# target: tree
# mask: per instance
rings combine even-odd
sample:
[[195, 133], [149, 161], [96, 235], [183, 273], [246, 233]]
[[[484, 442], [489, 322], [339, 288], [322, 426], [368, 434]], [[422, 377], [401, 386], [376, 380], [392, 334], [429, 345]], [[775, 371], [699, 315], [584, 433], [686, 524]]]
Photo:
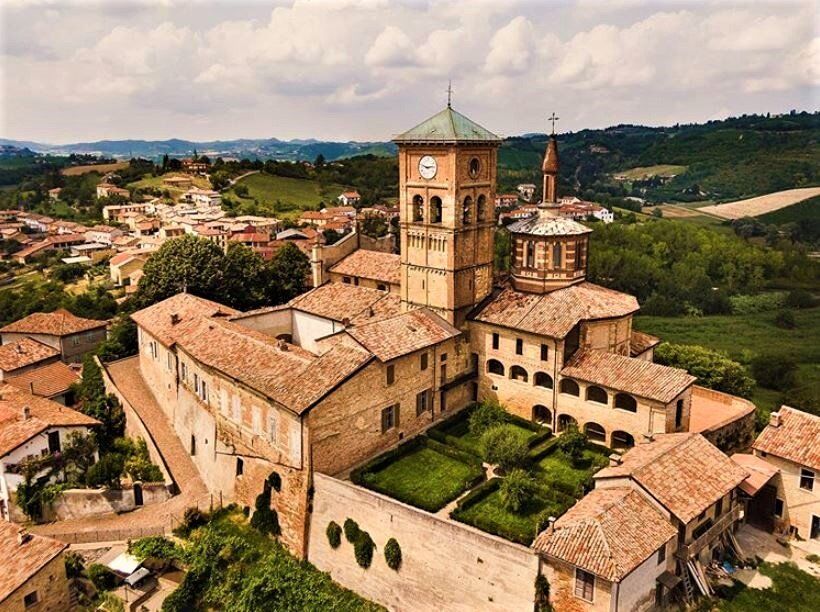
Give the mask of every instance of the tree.
[[325, 164], [325, 156], [321, 153], [319, 153], [316, 157], [314, 161], [314, 166], [317, 168], [323, 168]]
[[757, 355], [751, 362], [751, 369], [754, 376], [759, 385], [767, 388], [784, 391], [791, 388], [796, 384], [797, 362], [791, 355], [783, 354], [767, 354]]
[[310, 273], [310, 263], [306, 255], [300, 251], [298, 247], [291, 243], [287, 243], [278, 251], [269, 264], [268, 268], [269, 282], [267, 289], [267, 298], [269, 303], [278, 304], [285, 302], [300, 294], [304, 289], [306, 281]]
[[486, 431], [493, 427], [506, 423], [508, 419], [507, 413], [497, 401], [492, 399], [488, 399], [475, 406], [469, 416], [468, 425], [470, 433], [474, 436], [479, 437]]
[[240, 310], [245, 310], [259, 307], [264, 304], [265, 298], [266, 266], [260, 255], [247, 246], [237, 243], [231, 243], [223, 262], [223, 271], [224, 285], [223, 289], [224, 303]]
[[720, 352], [697, 345], [679, 345], [667, 343], [661, 343], [655, 351], [655, 361], [661, 364], [684, 369], [698, 378], [700, 384], [709, 388], [749, 399], [755, 382], [748, 374], [743, 366]]
[[118, 489], [120, 486], [120, 478], [123, 472], [124, 466], [124, 461], [122, 456], [116, 453], [110, 453], [102, 456], [99, 461], [88, 470], [86, 477], [86, 483], [90, 488], [105, 487], [111, 489]]
[[330, 245], [336, 244], [345, 234], [337, 231], [333, 229], [325, 229], [323, 233], [325, 244]]
[[215, 244], [205, 239], [189, 235], [167, 241], [146, 262], [143, 269], [144, 275], [140, 280], [135, 302], [142, 308], [184, 291], [208, 299], [218, 301], [223, 298], [224, 268], [224, 252]]
[[500, 496], [505, 508], [515, 513], [521, 512], [531, 498], [536, 486], [535, 482], [531, 475], [523, 469], [517, 468], [511, 470], [509, 474], [504, 478], [500, 486]]
[[491, 464], [497, 465], [505, 471], [521, 466], [525, 461], [528, 450], [526, 435], [519, 429], [512, 425], [497, 425], [485, 431], [480, 440], [480, 445], [483, 459]]
[[359, 231], [365, 235], [374, 238], [379, 238], [387, 235], [389, 228], [388, 222], [382, 215], [370, 214], [364, 217], [359, 223]]
[[115, 440], [124, 434], [125, 426], [125, 416], [121, 406], [115, 396], [106, 394], [100, 369], [92, 355], [86, 355], [83, 361], [83, 376], [74, 389], [80, 403], [80, 411], [102, 422], [102, 426], [96, 428], [95, 435], [101, 454], [109, 451], [113, 446]]
[[572, 423], [562, 432], [557, 442], [558, 448], [575, 462], [581, 458], [588, 441], [586, 435], [578, 429], [577, 425]]

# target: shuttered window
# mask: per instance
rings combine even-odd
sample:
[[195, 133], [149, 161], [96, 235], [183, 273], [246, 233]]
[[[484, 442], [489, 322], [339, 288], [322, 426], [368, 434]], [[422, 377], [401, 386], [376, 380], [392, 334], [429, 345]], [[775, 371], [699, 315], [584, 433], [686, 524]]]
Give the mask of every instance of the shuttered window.
[[577, 597], [590, 602], [593, 601], [594, 593], [594, 587], [595, 579], [594, 575], [579, 568], [576, 568], [575, 595]]
[[382, 433], [384, 433], [399, 425], [399, 404], [394, 404], [396, 405], [389, 406], [383, 409], [381, 413], [381, 427]]

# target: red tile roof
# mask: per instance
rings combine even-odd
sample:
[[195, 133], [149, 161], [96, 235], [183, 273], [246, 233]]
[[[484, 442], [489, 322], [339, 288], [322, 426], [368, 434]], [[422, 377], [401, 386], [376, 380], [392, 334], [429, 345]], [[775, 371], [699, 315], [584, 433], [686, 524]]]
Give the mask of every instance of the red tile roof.
[[64, 394], [80, 377], [76, 371], [61, 361], [56, 361], [49, 364], [26, 371], [20, 374], [6, 377], [4, 381], [9, 384], [42, 397], [51, 398], [55, 396]]
[[780, 457], [815, 470], [820, 470], [820, 417], [786, 406], [782, 406], [778, 411], [780, 424], [776, 426], [771, 423], [765, 427], [753, 445], [754, 449]]
[[409, 311], [380, 321], [353, 326], [347, 329], [348, 334], [382, 361], [386, 362], [399, 357], [440, 343], [457, 336], [461, 333], [446, 321], [426, 308]]
[[630, 354], [632, 357], [636, 357], [659, 344], [662, 341], [658, 338], [649, 334], [635, 330], [633, 330], [631, 334], [630, 343]]
[[660, 503], [684, 523], [688, 523], [746, 479], [749, 474], [699, 434], [690, 433], [656, 435], [654, 441], [640, 443], [628, 451], [622, 456], [620, 465], [605, 468], [594, 475], [595, 480], [628, 477], [636, 481]]
[[740, 489], [752, 497], [770, 481], [780, 470], [773, 466], [760, 457], [749, 454], [736, 453], [730, 458], [742, 468], [746, 470], [749, 474], [748, 478], [740, 484]]
[[333, 320], [339, 321], [350, 320], [360, 315], [365, 316], [371, 308], [375, 309], [386, 304], [394, 308], [394, 315], [400, 311], [398, 301], [385, 292], [344, 283], [327, 283], [293, 299], [289, 304], [295, 309]]
[[505, 289], [486, 303], [473, 318], [478, 321], [560, 339], [565, 337], [578, 322], [627, 316], [637, 311], [639, 306], [635, 297], [599, 286], [589, 282], [583, 282], [544, 294], [531, 294], [517, 291], [511, 288]]
[[692, 394], [690, 410], [689, 431], [699, 433], [715, 430], [754, 412], [755, 408], [753, 403], [745, 399], [695, 385], [692, 389]]
[[34, 313], [15, 322], [11, 323], [0, 329], [0, 333], [8, 333], [39, 334], [61, 336], [65, 336], [101, 328], [107, 326], [106, 321], [81, 318], [74, 315], [65, 309], [59, 309], [49, 313]]
[[4, 603], [9, 596], [22, 586], [46, 565], [65, 550], [68, 545], [62, 542], [46, 537], [27, 533], [22, 544], [18, 540], [18, 534], [24, 529], [20, 526], [0, 520], [0, 557], [3, 561], [3, 570], [0, 574], [0, 607], [4, 607]]
[[395, 285], [400, 284], [401, 262], [400, 255], [396, 254], [358, 249], [330, 268], [330, 272], [348, 276], [364, 278]]
[[206, 299], [186, 293], [178, 294], [132, 314], [131, 318], [164, 345], [170, 346], [176, 342], [180, 334], [180, 324], [196, 320], [203, 317], [208, 318], [238, 315], [239, 311]]
[[[45, 398], [36, 396], [9, 384], [0, 383], [0, 458], [50, 427], [69, 426], [92, 426], [101, 424], [97, 420]], [[29, 418], [23, 418], [24, 407], [29, 408]]]
[[42, 361], [52, 359], [60, 355], [60, 351], [35, 340], [26, 337], [16, 342], [5, 344], [0, 347], [0, 370], [7, 373]]
[[548, 529], [540, 533], [532, 546], [539, 553], [562, 560], [610, 581], [620, 581], [675, 536], [678, 532], [665, 517], [638, 491], [630, 487], [613, 487], [593, 490], [557, 520], [552, 530]]
[[665, 403], [670, 402], [697, 380], [685, 370], [657, 364], [645, 360], [628, 357], [600, 350], [580, 349], [561, 370], [561, 376], [569, 377]]

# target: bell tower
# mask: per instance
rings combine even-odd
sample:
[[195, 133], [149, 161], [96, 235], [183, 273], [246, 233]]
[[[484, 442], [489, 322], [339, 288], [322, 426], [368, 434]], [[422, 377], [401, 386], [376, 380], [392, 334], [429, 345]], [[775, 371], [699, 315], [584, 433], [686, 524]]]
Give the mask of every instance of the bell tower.
[[461, 327], [469, 311], [491, 292], [492, 286], [494, 215], [498, 148], [502, 139], [452, 109], [449, 103], [445, 109], [394, 139], [399, 149], [400, 232], [401, 242], [401, 299], [403, 308], [428, 307], [457, 327]]

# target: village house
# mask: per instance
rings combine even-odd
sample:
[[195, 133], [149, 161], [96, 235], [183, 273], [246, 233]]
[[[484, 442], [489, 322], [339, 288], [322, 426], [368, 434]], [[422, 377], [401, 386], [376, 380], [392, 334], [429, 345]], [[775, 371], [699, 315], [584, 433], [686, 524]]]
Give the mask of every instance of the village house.
[[26, 212], [28, 213], [20, 213], [18, 217], [27, 227], [37, 233], [45, 234], [49, 233], [51, 225], [56, 221], [53, 218], [38, 214]]
[[[23, 460], [61, 453], [73, 434], [88, 435], [92, 428], [100, 424], [97, 420], [48, 399], [34, 395], [5, 382], [0, 384], [0, 520], [22, 522], [26, 517], [15, 501], [15, 492], [24, 479], [18, 466]], [[38, 477], [44, 476], [47, 471], [45, 467]]]
[[499, 225], [505, 225], [512, 222], [529, 218], [536, 214], [538, 210], [537, 205], [528, 204], [524, 204], [515, 207], [511, 210], [499, 213], [498, 222]]
[[70, 249], [70, 247], [82, 244], [86, 241], [85, 236], [81, 234], [64, 234], [49, 236], [41, 241], [33, 243], [27, 246], [13, 255], [14, 260], [23, 264], [29, 263], [33, 259], [49, 251]]
[[517, 184], [516, 190], [520, 198], [528, 202], [530, 202], [535, 198], [536, 184]]
[[130, 202], [125, 204], [107, 205], [103, 207], [102, 213], [104, 221], [116, 221], [121, 222], [121, 218], [127, 213], [153, 214], [155, 210], [155, 205], [152, 200], [151, 202], [141, 202], [143, 203]]
[[561, 204], [558, 210], [559, 216], [576, 220], [582, 220], [590, 218], [596, 219], [605, 223], [610, 223], [614, 221], [614, 216], [613, 212], [600, 205], [590, 202], [583, 201], [576, 197], [571, 196], [561, 198]]
[[400, 287], [401, 263], [399, 255], [358, 249], [334, 265], [329, 270], [329, 281], [338, 282], [371, 288], [398, 294]]
[[503, 208], [512, 208], [518, 204], [519, 197], [519, 193], [509, 193], [507, 194], [501, 194], [497, 195], [495, 201], [495, 205], [496, 209]]
[[130, 193], [128, 189], [121, 188], [111, 183], [102, 182], [96, 186], [96, 194], [98, 198], [109, 197], [119, 197], [129, 199], [130, 197]]
[[80, 379], [78, 373], [60, 360], [60, 353], [57, 349], [28, 338], [25, 338], [16, 342], [0, 345], [0, 380], [36, 395], [50, 399], [64, 405], [72, 405], [74, 400], [71, 386]]
[[337, 197], [337, 201], [341, 203], [345, 207], [354, 207], [358, 205], [361, 201], [361, 197], [359, 193], [354, 190], [344, 192]]
[[123, 235], [122, 230], [111, 226], [103, 225], [95, 225], [85, 232], [86, 241], [111, 246], [114, 240], [115, 239]]
[[181, 199], [191, 203], [198, 207], [219, 207], [221, 204], [221, 194], [217, 191], [208, 189], [192, 188], [183, 194]]
[[193, 183], [193, 179], [189, 176], [167, 176], [162, 179], [163, 184], [173, 188], [186, 189], [192, 187]]
[[34, 313], [0, 328], [0, 338], [3, 344], [12, 343], [28, 338], [49, 346], [60, 351], [61, 359], [66, 363], [79, 362], [85, 354], [94, 350], [106, 338], [107, 322], [77, 317], [65, 309], [59, 309], [50, 313]]
[[202, 158], [197, 157], [195, 158], [186, 158], [182, 160], [183, 171], [189, 174], [205, 174], [208, 172], [210, 165], [207, 161], [203, 161]]
[[72, 600], [66, 574], [64, 552], [68, 545], [55, 539], [29, 533], [17, 525], [0, 521], [0, 556], [3, 560], [3, 571], [0, 575], [0, 611], [5, 612], [20, 612], [34, 610], [44, 610], [55, 611], [72, 609]]
[[109, 269], [111, 281], [118, 286], [126, 286], [130, 284], [130, 280], [134, 272], [141, 270], [151, 253], [149, 250], [139, 250], [126, 251], [113, 256], [109, 261]]
[[53, 200], [59, 200], [60, 194], [62, 190], [62, 188], [56, 187], [55, 188], [49, 189], [48, 192], [49, 198]]

